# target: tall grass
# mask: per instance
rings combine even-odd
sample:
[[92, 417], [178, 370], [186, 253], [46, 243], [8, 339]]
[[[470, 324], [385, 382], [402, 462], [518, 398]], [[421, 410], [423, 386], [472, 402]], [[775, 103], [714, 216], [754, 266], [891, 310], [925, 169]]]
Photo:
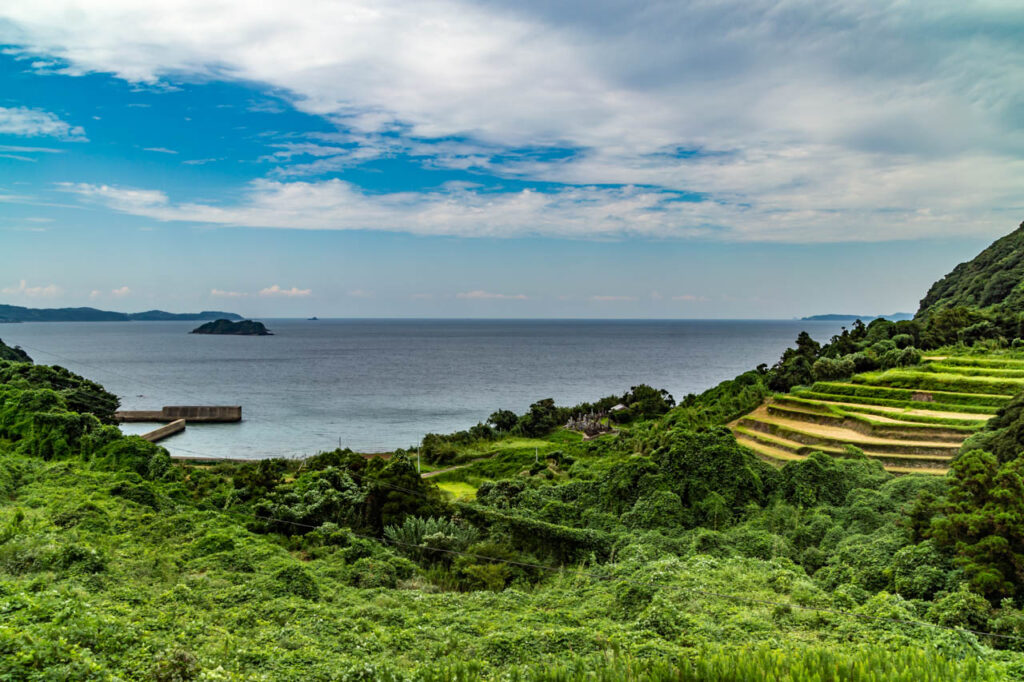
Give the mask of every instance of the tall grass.
[[1024, 378], [1018, 379], [987, 377], [974, 377], [955, 374], [924, 371], [912, 369], [894, 369], [881, 372], [873, 372], [853, 376], [851, 381], [855, 383], [928, 391], [932, 390], [965, 393], [999, 394], [1011, 396], [1024, 390]]
[[[493, 678], [488, 677], [485, 667], [477, 663], [469, 663], [421, 672], [413, 678], [419, 682], [467, 682], [480, 679], [499, 679], [511, 682], [875, 682], [992, 682], [1008, 678], [998, 666], [975, 659], [951, 660], [932, 650], [897, 649], [881, 646], [845, 646], [841, 648], [818, 646], [783, 649], [760, 646], [714, 649], [697, 652], [692, 661], [675, 661], [658, 658], [644, 659], [613, 655], [584, 657], [569, 661], [538, 666], [512, 668]], [[397, 682], [409, 678], [381, 676], [381, 680]]]

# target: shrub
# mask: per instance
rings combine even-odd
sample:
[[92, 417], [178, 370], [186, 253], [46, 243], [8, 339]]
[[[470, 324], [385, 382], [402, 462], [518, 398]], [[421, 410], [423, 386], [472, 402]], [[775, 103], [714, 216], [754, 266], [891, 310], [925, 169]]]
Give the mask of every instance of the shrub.
[[983, 597], [969, 590], [967, 584], [962, 584], [959, 589], [947, 594], [932, 604], [928, 611], [928, 619], [945, 626], [958, 627], [985, 631], [989, 630], [989, 620], [992, 614], [992, 609], [988, 601]]
[[839, 380], [847, 378], [853, 375], [856, 370], [856, 366], [853, 360], [848, 357], [844, 357], [836, 359], [826, 357], [818, 359], [812, 366], [812, 375], [815, 380]]
[[630, 511], [623, 515], [622, 523], [631, 528], [679, 527], [683, 525], [683, 510], [682, 503], [678, 495], [668, 490], [656, 490], [639, 498]]
[[290, 564], [279, 569], [273, 575], [275, 590], [279, 595], [293, 595], [310, 600], [318, 599], [320, 592], [319, 586], [315, 578], [304, 566], [297, 564]]

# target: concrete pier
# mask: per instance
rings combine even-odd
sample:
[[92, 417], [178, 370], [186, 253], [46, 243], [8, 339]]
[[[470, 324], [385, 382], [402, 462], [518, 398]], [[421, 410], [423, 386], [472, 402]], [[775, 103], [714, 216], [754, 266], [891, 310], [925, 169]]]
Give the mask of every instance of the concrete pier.
[[165, 406], [159, 411], [120, 411], [115, 413], [115, 418], [121, 422], [172, 422], [178, 420], [184, 420], [197, 423], [223, 423], [238, 422], [242, 420], [242, 406]]
[[186, 420], [182, 419], [178, 419], [150, 432], [140, 435], [143, 439], [154, 443], [181, 432], [185, 430], [186, 426]]

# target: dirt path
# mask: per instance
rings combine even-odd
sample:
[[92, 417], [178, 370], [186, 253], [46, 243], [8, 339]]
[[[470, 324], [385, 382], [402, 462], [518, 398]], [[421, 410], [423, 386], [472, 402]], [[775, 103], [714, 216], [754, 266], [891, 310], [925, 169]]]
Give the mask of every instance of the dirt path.
[[477, 463], [492, 459], [497, 455], [491, 455], [489, 456], [483, 457], [472, 460], [466, 463], [428, 472], [421, 474], [421, 478], [430, 478], [459, 469], [465, 468]]

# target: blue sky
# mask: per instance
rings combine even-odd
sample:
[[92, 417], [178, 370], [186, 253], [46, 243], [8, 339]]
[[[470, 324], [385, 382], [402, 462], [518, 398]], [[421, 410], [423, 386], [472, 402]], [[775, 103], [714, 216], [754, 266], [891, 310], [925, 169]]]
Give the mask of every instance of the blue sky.
[[0, 9], [0, 302], [36, 306], [91, 305], [107, 309], [234, 310], [250, 316], [635, 317], [788, 317], [825, 312], [873, 313], [912, 310], [930, 283], [1024, 219], [1024, 55], [1017, 45], [1024, 18], [1020, 3], [735, 2], [703, 3], [362, 2], [214, 3], [186, 0], [152, 2], [59, 0]]

